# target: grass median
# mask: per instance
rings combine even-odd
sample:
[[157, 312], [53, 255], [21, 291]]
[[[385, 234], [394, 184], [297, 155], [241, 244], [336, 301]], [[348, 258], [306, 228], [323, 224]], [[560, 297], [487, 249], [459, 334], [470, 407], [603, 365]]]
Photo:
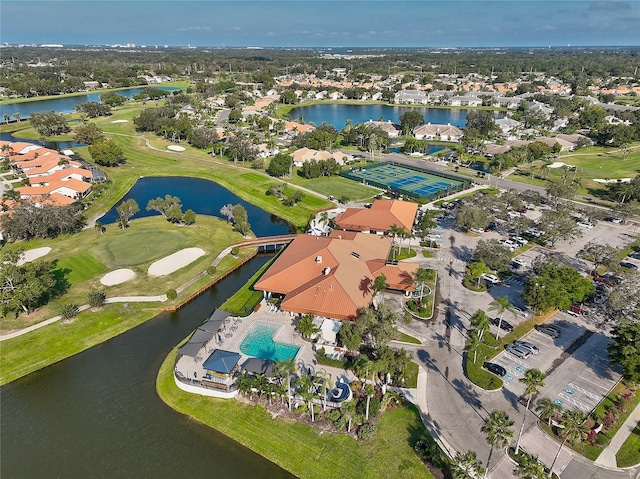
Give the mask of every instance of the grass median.
[[226, 400], [206, 397], [188, 393], [176, 387], [172, 374], [176, 353], [175, 349], [165, 360], [158, 375], [156, 386], [161, 399], [175, 410], [219, 431], [301, 478], [347, 477], [352, 478], [385, 478], [395, 476], [406, 478], [433, 478], [411, 448], [416, 441], [428, 435], [421, 420], [418, 410], [412, 404], [384, 412], [378, 423], [378, 431], [373, 439], [366, 441], [357, 441], [343, 434], [330, 434], [298, 422], [274, 418], [261, 407], [245, 405], [235, 400]]

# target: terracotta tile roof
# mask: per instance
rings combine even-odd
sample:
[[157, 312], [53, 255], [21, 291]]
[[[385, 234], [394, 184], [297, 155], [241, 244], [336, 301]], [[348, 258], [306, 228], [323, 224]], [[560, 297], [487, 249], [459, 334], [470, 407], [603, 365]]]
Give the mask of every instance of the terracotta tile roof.
[[298, 236], [254, 285], [255, 290], [267, 291], [286, 295], [280, 307], [285, 310], [302, 313], [307, 313], [339, 319], [355, 319], [358, 307], [369, 307], [373, 296], [372, 286], [375, 278], [383, 271], [388, 283], [397, 289], [410, 289], [407, 279], [418, 265], [407, 265], [393, 266], [384, 264], [391, 247], [391, 239], [382, 236], [351, 232], [334, 231], [329, 237], [318, 237], [306, 235]]
[[92, 178], [92, 173], [90, 170], [74, 167], [57, 170], [48, 175], [42, 176], [38, 176], [28, 175], [28, 178], [31, 185], [36, 184], [49, 183], [53, 181], [64, 181], [70, 179], [75, 179], [80, 180], [83, 178]]
[[338, 227], [354, 231], [388, 231], [393, 224], [403, 227], [408, 231], [412, 229], [417, 211], [418, 205], [414, 203], [397, 200], [375, 200], [370, 209], [364, 208], [349, 208], [343, 213], [337, 215], [336, 220]]

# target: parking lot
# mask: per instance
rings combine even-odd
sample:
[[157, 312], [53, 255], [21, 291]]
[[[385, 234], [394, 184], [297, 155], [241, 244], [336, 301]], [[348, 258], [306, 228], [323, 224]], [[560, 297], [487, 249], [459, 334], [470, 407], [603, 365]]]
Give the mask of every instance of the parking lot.
[[620, 372], [610, 368], [606, 349], [611, 340], [602, 333], [587, 328], [580, 320], [564, 313], [558, 313], [546, 324], [551, 324], [561, 331], [560, 337], [554, 339], [534, 329], [529, 334], [522, 338], [538, 347], [539, 353], [524, 359], [519, 358], [507, 351], [502, 352], [492, 361], [506, 368], [507, 374], [504, 378], [504, 387], [518, 398], [524, 394], [525, 386], [519, 379], [523, 377], [526, 370], [536, 368], [547, 374], [546, 385], [540, 389], [539, 397], [548, 397], [562, 407], [591, 412], [620, 378]]

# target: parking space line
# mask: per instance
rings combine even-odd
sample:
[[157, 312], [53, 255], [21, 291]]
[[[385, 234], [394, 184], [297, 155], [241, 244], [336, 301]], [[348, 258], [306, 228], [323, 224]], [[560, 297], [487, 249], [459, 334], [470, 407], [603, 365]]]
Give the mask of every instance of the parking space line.
[[[603, 391], [608, 391], [610, 388], [610, 386], [604, 386], [596, 382], [590, 380], [579, 374], [578, 378], [582, 380], [590, 383], [596, 387], [605, 390]], [[606, 381], [611, 383], [615, 383], [617, 381], [607, 380]], [[605, 379], [598, 377], [598, 379], [601, 379], [600, 383], [604, 381], [605, 381]]]
[[564, 403], [568, 403], [572, 404], [581, 410], [585, 412], [589, 412], [590, 410], [581, 402], [575, 399], [569, 395], [562, 392], [557, 395], [562, 399]]
[[599, 400], [602, 396], [591, 392], [573, 383], [569, 383], [569, 387], [570, 387], [582, 393], [587, 396], [596, 401], [600, 401]]

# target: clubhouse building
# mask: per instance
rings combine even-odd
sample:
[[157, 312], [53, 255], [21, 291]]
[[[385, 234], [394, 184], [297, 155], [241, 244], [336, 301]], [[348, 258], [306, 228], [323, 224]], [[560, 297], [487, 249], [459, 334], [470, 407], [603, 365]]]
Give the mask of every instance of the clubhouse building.
[[[353, 218], [360, 211], [366, 216], [351, 223], [341, 223], [337, 220], [338, 227], [347, 226], [344, 230], [334, 230], [327, 236], [300, 235], [294, 239], [273, 264], [254, 285], [254, 289], [263, 291], [266, 297], [282, 297], [280, 309], [290, 312], [342, 320], [356, 320], [358, 308], [371, 306], [375, 293], [373, 288], [375, 279], [383, 273], [389, 289], [406, 292], [414, 290], [413, 279], [419, 264], [387, 261], [394, 239], [380, 234], [368, 234], [359, 231], [376, 232], [387, 231], [391, 225], [398, 224], [398, 217], [391, 215], [386, 218], [391, 224], [383, 224], [378, 221], [368, 225], [363, 222], [365, 217], [378, 220], [385, 216], [382, 212], [397, 209], [403, 212], [413, 208], [413, 216], [405, 218], [410, 231], [415, 216], [417, 205], [411, 203], [396, 201], [391, 202], [377, 201], [368, 209], [356, 209], [347, 216]], [[393, 202], [406, 204], [394, 207]], [[355, 230], [351, 229], [355, 225], [359, 227]]]

